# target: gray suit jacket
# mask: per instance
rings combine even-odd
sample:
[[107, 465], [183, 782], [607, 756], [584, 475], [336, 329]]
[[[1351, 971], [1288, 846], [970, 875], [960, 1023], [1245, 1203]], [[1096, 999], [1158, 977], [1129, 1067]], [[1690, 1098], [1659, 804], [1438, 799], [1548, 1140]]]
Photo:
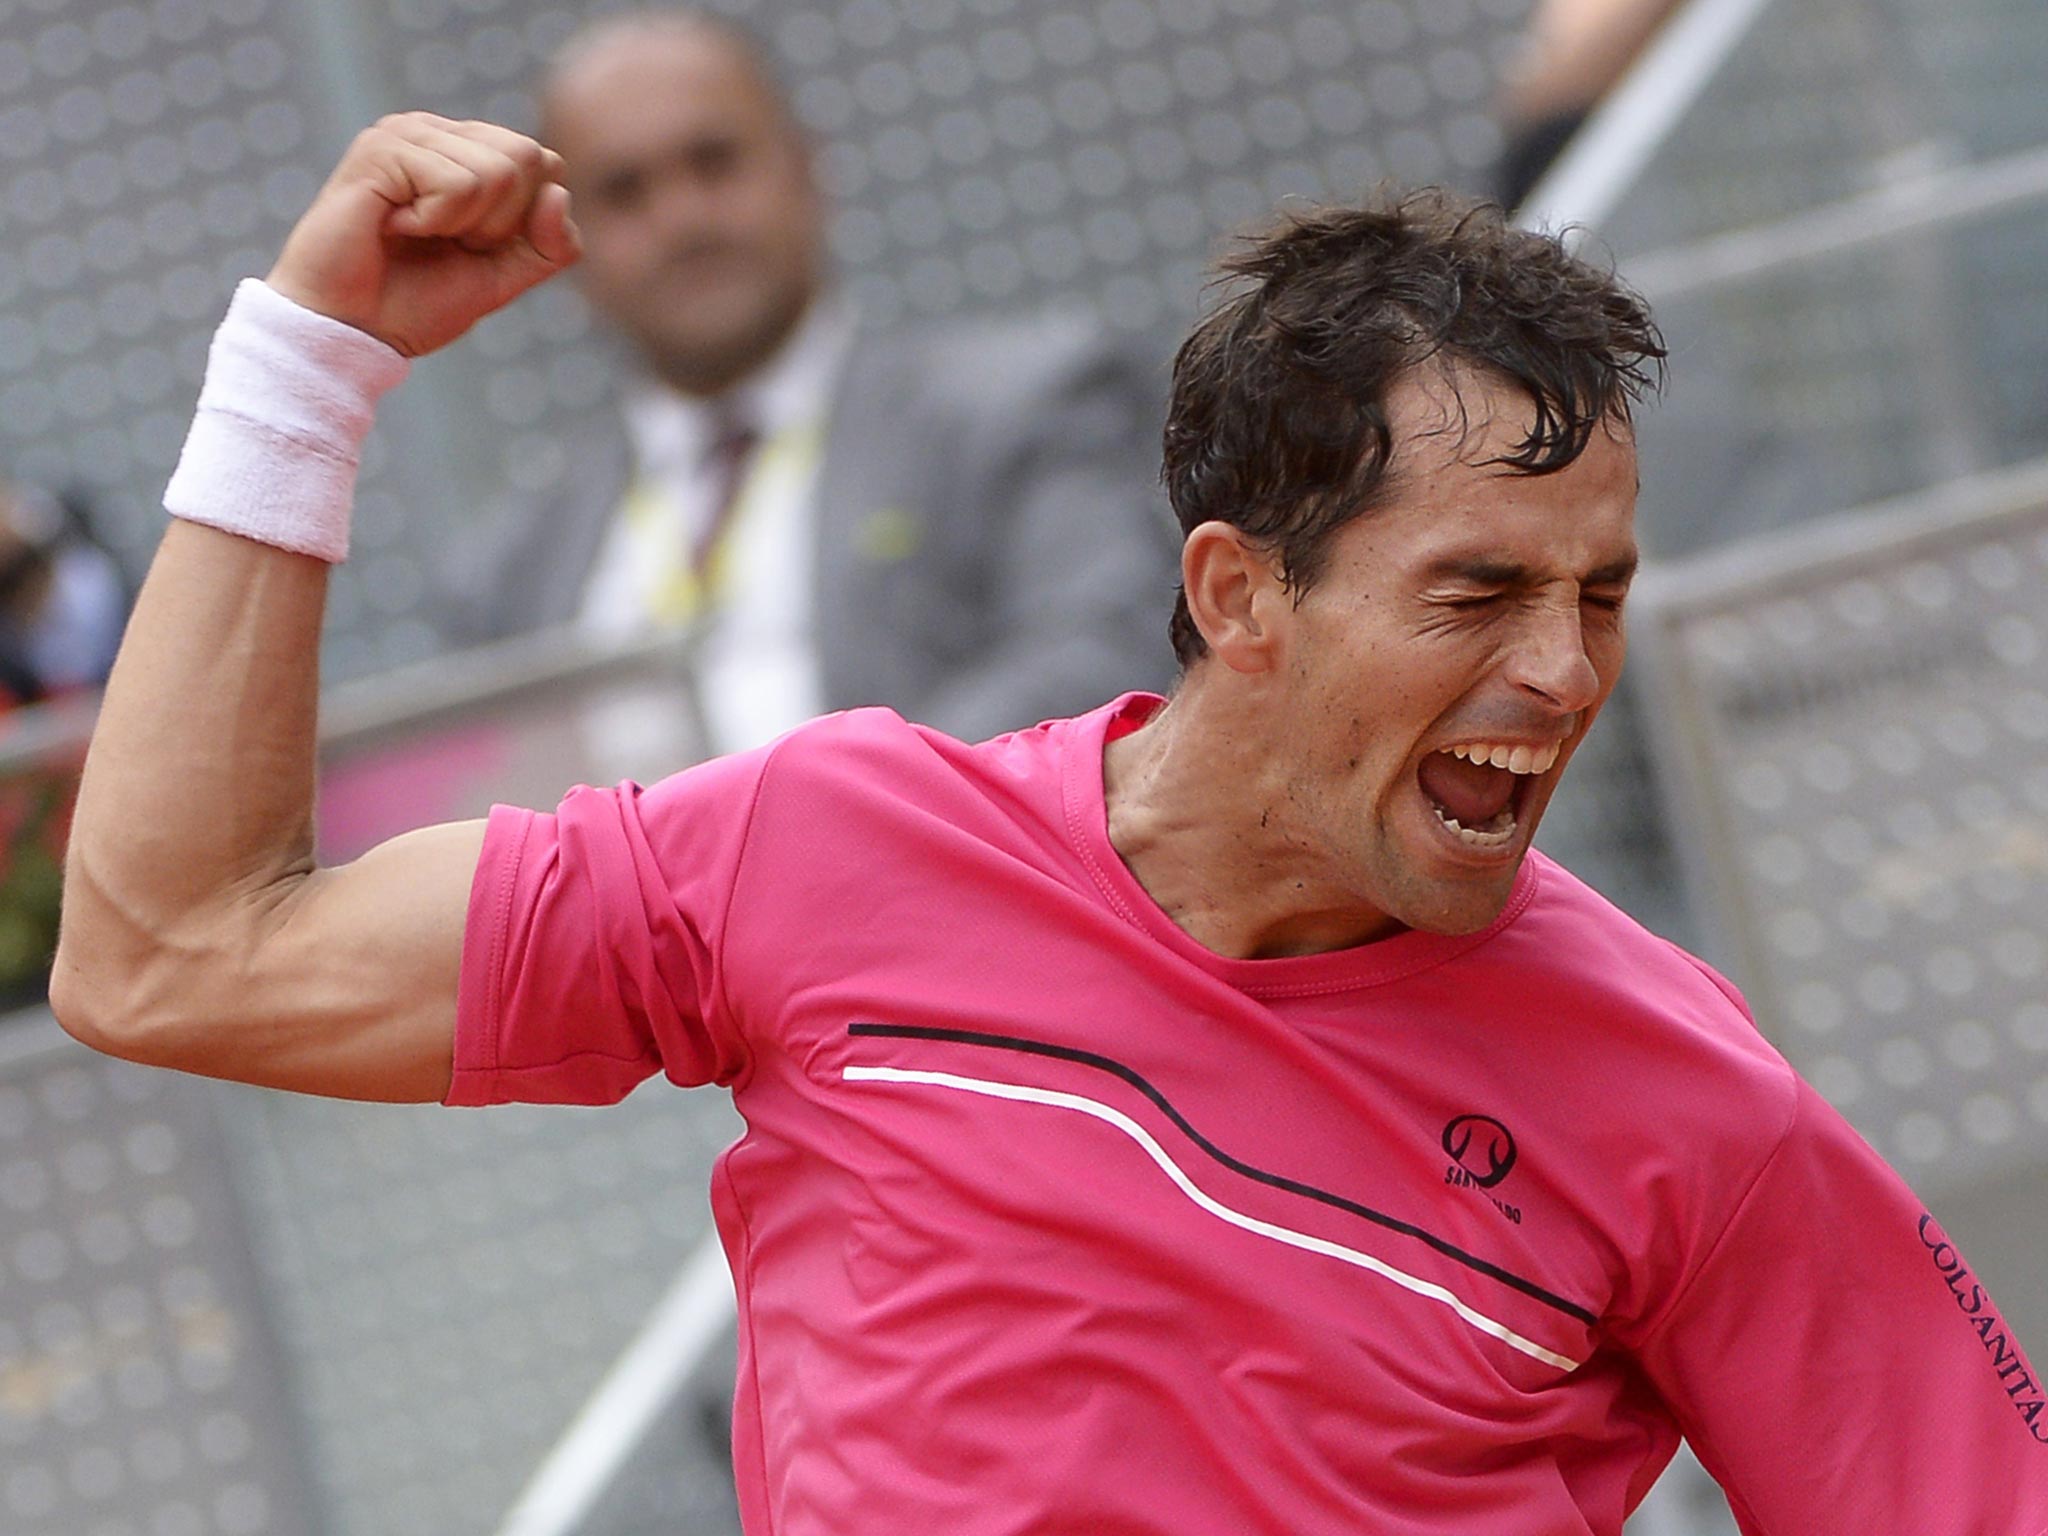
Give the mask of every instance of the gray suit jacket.
[[[815, 629], [828, 708], [880, 703], [969, 740], [1089, 708], [1126, 689], [1164, 686], [1174, 670], [1165, 631], [1178, 573], [1178, 538], [1156, 485], [1164, 373], [1075, 316], [1051, 320], [969, 322], [902, 336], [857, 335], [841, 378], [816, 485]], [[571, 620], [579, 611], [587, 578], [634, 470], [623, 424], [614, 412], [569, 444], [564, 478], [552, 493], [513, 506], [497, 557], [478, 562], [456, 639], [471, 643]]]

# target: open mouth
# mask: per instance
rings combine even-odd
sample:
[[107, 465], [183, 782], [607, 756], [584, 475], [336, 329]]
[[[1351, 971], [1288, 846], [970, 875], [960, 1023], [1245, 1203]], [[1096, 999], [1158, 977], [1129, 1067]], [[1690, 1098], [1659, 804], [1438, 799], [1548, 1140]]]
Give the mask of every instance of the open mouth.
[[1536, 745], [1472, 740], [1443, 748], [1424, 759], [1418, 770], [1419, 785], [1439, 820], [1461, 843], [1476, 850], [1500, 849], [1514, 840], [1530, 785], [1555, 764], [1562, 746], [1558, 742]]

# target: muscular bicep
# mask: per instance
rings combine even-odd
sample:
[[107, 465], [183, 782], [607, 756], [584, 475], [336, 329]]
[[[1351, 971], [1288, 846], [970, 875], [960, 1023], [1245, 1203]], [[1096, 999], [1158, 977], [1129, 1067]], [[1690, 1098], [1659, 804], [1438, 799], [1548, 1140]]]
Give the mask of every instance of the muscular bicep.
[[338, 1097], [394, 1101], [433, 1101], [444, 1096], [451, 1078], [458, 981], [469, 888], [483, 842], [483, 821], [435, 826], [399, 836], [346, 865], [306, 872], [226, 897], [164, 936], [120, 995], [84, 997], [67, 986], [63, 951], [51, 996], [66, 1025], [98, 1047], [135, 1060], [240, 1082]]
[[480, 820], [430, 827], [396, 837], [346, 865], [315, 871], [283, 905], [266, 939], [280, 994], [277, 1021], [265, 1036], [257, 1073], [243, 1078], [272, 1086], [341, 1097], [410, 1101], [439, 1100], [450, 1082], [463, 933], [471, 882], [482, 846], [485, 823]]

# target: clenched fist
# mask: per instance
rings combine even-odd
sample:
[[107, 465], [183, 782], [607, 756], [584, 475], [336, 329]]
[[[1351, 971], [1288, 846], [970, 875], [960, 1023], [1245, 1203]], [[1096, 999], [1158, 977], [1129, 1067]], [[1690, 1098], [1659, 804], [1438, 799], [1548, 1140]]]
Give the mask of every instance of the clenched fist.
[[523, 135], [487, 123], [450, 121], [427, 112], [389, 116], [358, 135], [291, 235], [266, 281], [287, 298], [373, 335], [408, 357], [426, 354], [454, 339], [485, 315], [574, 263], [580, 250], [558, 155]]

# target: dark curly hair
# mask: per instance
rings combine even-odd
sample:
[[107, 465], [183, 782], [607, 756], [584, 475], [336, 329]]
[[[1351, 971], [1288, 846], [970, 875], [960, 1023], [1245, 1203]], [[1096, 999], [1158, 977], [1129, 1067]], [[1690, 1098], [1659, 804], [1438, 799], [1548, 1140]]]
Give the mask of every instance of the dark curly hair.
[[[1550, 474], [1576, 461], [1602, 422], [1630, 419], [1631, 405], [1660, 385], [1665, 346], [1645, 304], [1613, 275], [1574, 257], [1557, 237], [1513, 228], [1498, 206], [1425, 190], [1388, 196], [1369, 206], [1292, 213], [1219, 263], [1217, 281], [1228, 293], [1179, 350], [1174, 366], [1161, 476], [1183, 534], [1210, 519], [1233, 524], [1278, 553], [1283, 578], [1298, 599], [1319, 577], [1332, 533], [1375, 506], [1394, 450], [1387, 403], [1395, 383], [1431, 359], [1471, 369], [1518, 386], [1535, 406], [1528, 435], [1494, 462], [1530, 475]], [[1170, 629], [1183, 668], [1207, 651], [1181, 592]]]

